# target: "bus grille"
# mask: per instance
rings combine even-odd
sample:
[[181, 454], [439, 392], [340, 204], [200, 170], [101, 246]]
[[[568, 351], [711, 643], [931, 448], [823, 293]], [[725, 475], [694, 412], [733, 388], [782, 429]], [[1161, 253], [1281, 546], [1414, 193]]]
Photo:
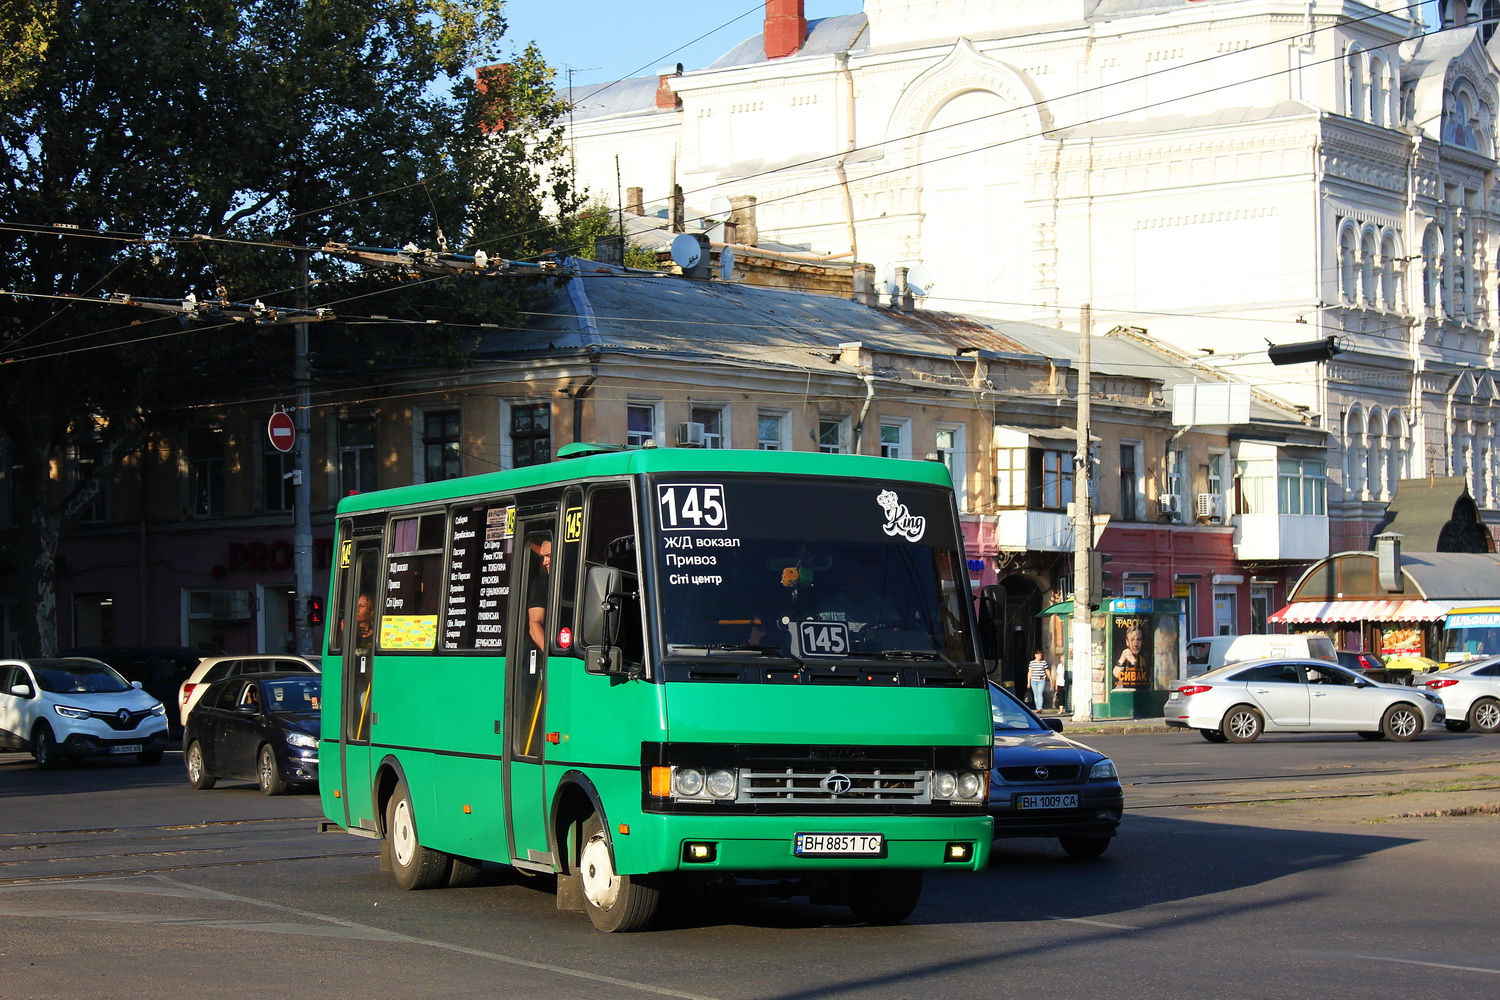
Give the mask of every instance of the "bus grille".
[[929, 772], [894, 769], [874, 769], [785, 767], [776, 769], [741, 768], [738, 803], [773, 803], [784, 804], [811, 803], [832, 804], [837, 803], [858, 804], [891, 803], [930, 804]]

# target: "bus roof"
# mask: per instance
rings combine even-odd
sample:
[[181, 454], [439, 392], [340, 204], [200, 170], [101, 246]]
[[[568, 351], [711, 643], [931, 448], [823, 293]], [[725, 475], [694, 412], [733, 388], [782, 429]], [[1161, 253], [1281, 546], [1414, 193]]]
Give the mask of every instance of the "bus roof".
[[871, 456], [738, 449], [640, 448], [621, 451], [605, 452], [528, 467], [352, 495], [339, 500], [338, 513], [343, 514], [488, 494], [598, 477], [610, 477], [648, 473], [736, 473], [864, 478], [952, 487], [947, 468], [941, 462], [891, 459]]

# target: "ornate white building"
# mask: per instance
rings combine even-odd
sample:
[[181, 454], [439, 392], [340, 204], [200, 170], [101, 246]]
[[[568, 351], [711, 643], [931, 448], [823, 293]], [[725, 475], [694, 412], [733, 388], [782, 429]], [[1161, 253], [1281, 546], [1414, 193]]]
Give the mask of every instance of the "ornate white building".
[[[645, 212], [667, 211], [674, 184], [681, 188], [687, 214], [752, 223], [760, 236], [869, 262], [891, 283], [902, 267], [932, 307], [1077, 329], [1081, 305], [1090, 303], [1097, 330], [1133, 326], [1289, 402], [1329, 434], [1330, 549], [1363, 548], [1399, 478], [1462, 475], [1482, 510], [1500, 519], [1495, 362], [1497, 306], [1496, 110], [1500, 86], [1492, 33], [1500, 1], [1443, 0], [1437, 27], [1405, 0], [865, 0], [863, 10], [807, 23], [800, 0], [770, 0], [764, 31], [706, 67], [574, 92], [573, 139], [582, 180], [601, 193], [639, 185]], [[1330, 361], [1273, 367], [1265, 347], [1330, 339], [1343, 350]]]

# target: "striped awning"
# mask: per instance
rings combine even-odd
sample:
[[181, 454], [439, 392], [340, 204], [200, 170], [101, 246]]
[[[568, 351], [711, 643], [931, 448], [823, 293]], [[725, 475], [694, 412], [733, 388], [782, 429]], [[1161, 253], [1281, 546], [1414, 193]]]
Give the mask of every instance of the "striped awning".
[[1301, 624], [1347, 622], [1398, 622], [1437, 621], [1443, 619], [1450, 609], [1450, 604], [1421, 600], [1367, 600], [1363, 601], [1302, 601], [1290, 603], [1270, 616], [1268, 622], [1283, 624]]

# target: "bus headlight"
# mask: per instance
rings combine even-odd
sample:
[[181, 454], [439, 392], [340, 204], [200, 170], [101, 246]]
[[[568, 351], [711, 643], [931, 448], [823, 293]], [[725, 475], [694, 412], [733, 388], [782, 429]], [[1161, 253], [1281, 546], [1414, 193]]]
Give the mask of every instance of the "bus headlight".
[[710, 800], [733, 799], [737, 796], [738, 788], [737, 771], [730, 769], [707, 769], [683, 766], [659, 767], [651, 768], [651, 795], [659, 797], [669, 797], [679, 800]]
[[969, 771], [934, 771], [931, 775], [930, 782], [931, 798], [935, 801], [951, 801], [967, 803], [981, 802], [985, 797], [987, 771]]

